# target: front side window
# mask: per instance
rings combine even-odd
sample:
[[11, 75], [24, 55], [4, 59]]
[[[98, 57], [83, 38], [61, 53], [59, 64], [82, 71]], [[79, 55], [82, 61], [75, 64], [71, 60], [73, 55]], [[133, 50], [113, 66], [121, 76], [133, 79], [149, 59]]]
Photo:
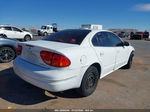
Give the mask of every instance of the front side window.
[[107, 32], [108, 37], [111, 42], [112, 46], [118, 46], [122, 45], [122, 42], [120, 38], [114, 34], [110, 32]]
[[13, 27], [12, 26], [13, 31], [22, 32], [20, 29]]
[[48, 41], [62, 42], [63, 43], [76, 44], [80, 45], [84, 39], [88, 34], [91, 30], [80, 30], [76, 29], [78, 30], [66, 30], [55, 33], [52, 34], [47, 37], [43, 38], [43, 40]]

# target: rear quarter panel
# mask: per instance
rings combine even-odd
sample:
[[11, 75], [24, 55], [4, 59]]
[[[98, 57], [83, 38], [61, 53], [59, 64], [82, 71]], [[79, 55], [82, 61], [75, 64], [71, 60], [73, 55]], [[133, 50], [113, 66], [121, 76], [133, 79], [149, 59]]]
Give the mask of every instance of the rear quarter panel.
[[80, 85], [82, 81], [82, 79], [86, 71], [91, 65], [95, 63], [99, 63], [96, 55], [92, 48], [88, 47], [74, 47], [76, 48], [68, 49], [64, 49], [59, 52], [63, 52], [63, 53], [66, 57], [70, 59], [71, 63], [71, 64], [68, 69], [77, 71], [78, 74], [76, 74], [77, 76], [77, 85], [78, 83], [77, 87], [80, 87]]
[[88, 47], [76, 47], [78, 48], [67, 49], [63, 49], [59, 52], [63, 52], [64, 55], [70, 59], [71, 63], [70, 67], [68, 68], [73, 69], [74, 69], [83, 67], [88, 66], [96, 62], [98, 62], [97, 56], [96, 55], [92, 48]]
[[0, 47], [5, 46], [11, 46], [15, 49], [17, 49], [18, 43], [17, 45], [17, 41], [13, 40], [0, 38]]

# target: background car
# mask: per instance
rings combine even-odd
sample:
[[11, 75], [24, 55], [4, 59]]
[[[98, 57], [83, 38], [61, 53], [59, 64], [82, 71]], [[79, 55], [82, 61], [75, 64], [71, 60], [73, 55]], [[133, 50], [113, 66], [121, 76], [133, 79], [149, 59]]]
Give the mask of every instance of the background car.
[[12, 61], [14, 59], [15, 59], [16, 55], [16, 51], [18, 50], [16, 50], [18, 45], [17, 42], [17, 40], [8, 38], [5, 37], [5, 38], [1, 36], [0, 37], [0, 62], [4, 63]]
[[124, 38], [129, 36], [129, 33], [127, 32], [120, 32], [118, 35], [119, 37]]
[[149, 32], [145, 31], [143, 35], [144, 40], [145, 39], [148, 39], [149, 37]]
[[1, 25], [0, 28], [0, 36], [12, 38], [21, 40], [28, 41], [32, 39], [33, 37], [31, 33], [29, 32], [24, 31], [16, 27], [12, 26], [5, 25]]
[[136, 32], [133, 34], [132, 35], [130, 38], [131, 39], [141, 39], [139, 40], [143, 39], [144, 33], [142, 32]]
[[18, 48], [18, 55], [14, 62], [14, 70], [16, 74], [24, 80], [38, 87], [51, 91], [55, 92], [62, 91], [70, 89], [76, 89], [78, 93], [82, 96], [89, 96], [94, 92], [96, 88], [98, 83], [98, 79], [103, 77], [118, 69], [122, 67], [130, 69], [132, 64], [132, 59], [134, 55], [134, 49], [129, 43], [124, 41], [117, 36], [113, 33], [109, 31], [101, 30], [94, 30], [76, 29], [73, 30], [66, 30], [55, 33], [50, 35], [42, 40], [26, 42], [19, 43]]

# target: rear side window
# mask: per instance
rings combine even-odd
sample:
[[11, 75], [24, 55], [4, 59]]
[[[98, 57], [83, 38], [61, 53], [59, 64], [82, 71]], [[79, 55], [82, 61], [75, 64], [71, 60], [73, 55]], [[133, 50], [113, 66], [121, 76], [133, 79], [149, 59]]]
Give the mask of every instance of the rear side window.
[[112, 33], [108, 32], [99, 32], [93, 37], [92, 42], [92, 43], [94, 46], [98, 46], [111, 47], [116, 47], [121, 46], [122, 41], [121, 41], [119, 37]]
[[11, 27], [4, 27], [4, 30], [11, 31], [12, 31]]
[[98, 33], [93, 37], [92, 42], [94, 46], [106, 46], [104, 47], [112, 46], [112, 44], [109, 38], [108, 37], [107, 33], [105, 32], [100, 32]]
[[5, 30], [4, 27], [0, 27], [1, 30]]
[[63, 43], [76, 44], [80, 45], [84, 39], [91, 30], [82, 30], [78, 29], [76, 30], [66, 30], [62, 31], [52, 34], [49, 36], [44, 38], [43, 40], [49, 41], [62, 42]]

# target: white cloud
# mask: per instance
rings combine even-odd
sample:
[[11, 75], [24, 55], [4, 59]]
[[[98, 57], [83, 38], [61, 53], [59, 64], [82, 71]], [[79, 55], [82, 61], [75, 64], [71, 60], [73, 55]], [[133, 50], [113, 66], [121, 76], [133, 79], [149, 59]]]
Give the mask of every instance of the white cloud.
[[135, 5], [134, 9], [140, 11], [150, 11], [150, 3], [146, 4], [139, 4]]

